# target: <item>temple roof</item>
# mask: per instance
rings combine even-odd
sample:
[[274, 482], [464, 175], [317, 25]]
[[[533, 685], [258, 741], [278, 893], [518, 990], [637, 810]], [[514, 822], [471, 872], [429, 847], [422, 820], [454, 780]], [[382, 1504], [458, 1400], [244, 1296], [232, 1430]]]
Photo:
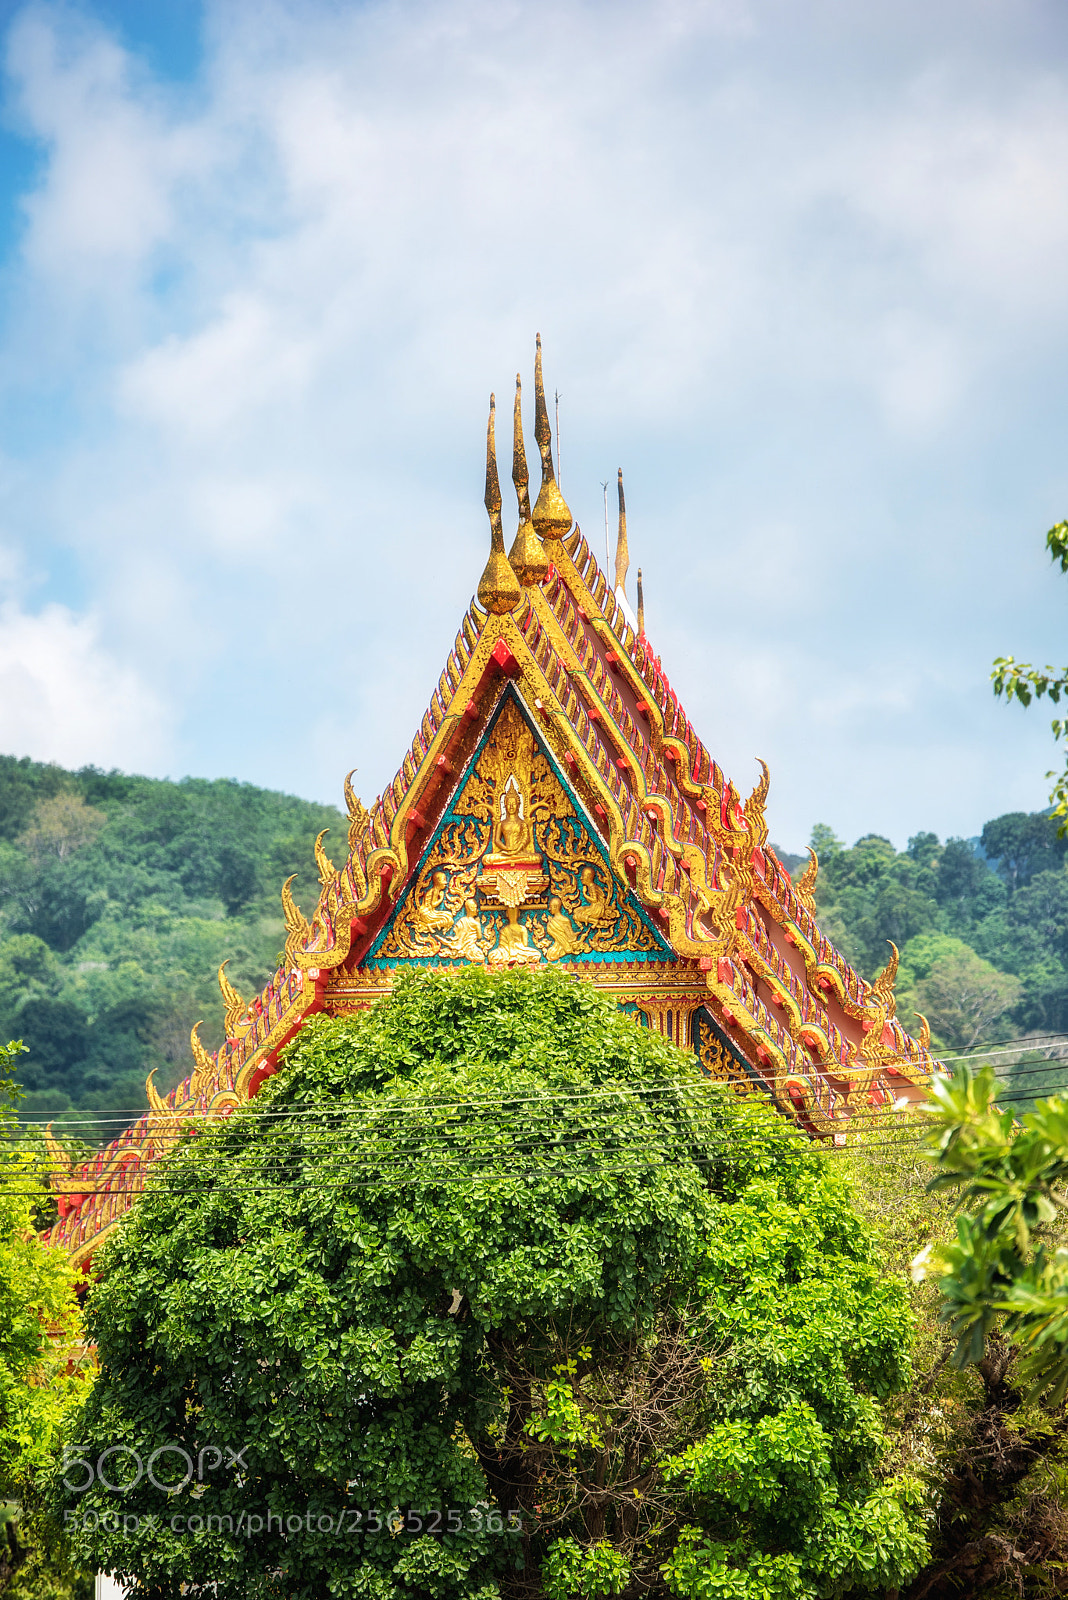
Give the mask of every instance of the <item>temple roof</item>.
[[368, 809], [344, 780], [349, 822], [346, 859], [336, 868], [318, 838], [319, 896], [310, 919], [299, 910], [287, 879], [281, 890], [287, 933], [284, 960], [262, 992], [247, 1003], [220, 972], [227, 1040], [210, 1054], [192, 1031], [193, 1071], [165, 1100], [148, 1084], [151, 1111], [85, 1166], [54, 1178], [62, 1213], [50, 1237], [83, 1263], [140, 1191], [144, 1170], [192, 1117], [221, 1114], [249, 1099], [277, 1067], [279, 1050], [327, 1001], [328, 987], [339, 974], [358, 975], [388, 920], [411, 888], [433, 833], [469, 773], [506, 696], [514, 703], [551, 761], [616, 882], [656, 935], [660, 956], [684, 966], [716, 1026], [758, 1086], [817, 1135], [838, 1138], [872, 1097], [919, 1099], [934, 1066], [926, 1026], [917, 1041], [896, 1020], [893, 990], [897, 951], [874, 983], [861, 977], [820, 930], [814, 916], [815, 857], [796, 886], [767, 841], [767, 766], [748, 795], [735, 788], [695, 732], [647, 635], [626, 599], [627, 537], [622, 482], [616, 582], [602, 571], [563, 499], [553, 468], [538, 341], [535, 426], [543, 470], [540, 494], [530, 510], [517, 380], [513, 462], [520, 526], [505, 556], [491, 400], [485, 493], [492, 540], [487, 566], [415, 736], [391, 784]]

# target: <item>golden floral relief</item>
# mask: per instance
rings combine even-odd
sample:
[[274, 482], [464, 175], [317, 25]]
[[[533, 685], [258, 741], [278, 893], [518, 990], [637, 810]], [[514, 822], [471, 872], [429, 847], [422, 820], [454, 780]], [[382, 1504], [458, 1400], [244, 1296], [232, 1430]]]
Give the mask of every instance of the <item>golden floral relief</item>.
[[732, 1049], [717, 1034], [707, 1013], [700, 1007], [694, 1014], [692, 1024], [696, 1054], [703, 1069], [713, 1081], [732, 1084], [735, 1088], [748, 1090], [752, 1087], [751, 1080]]
[[418, 871], [410, 891], [367, 958], [371, 964], [401, 960], [486, 963], [496, 965], [596, 959], [614, 955], [671, 956], [614, 877], [514, 699], [509, 697], [484, 741], [473, 770], [447, 814]]

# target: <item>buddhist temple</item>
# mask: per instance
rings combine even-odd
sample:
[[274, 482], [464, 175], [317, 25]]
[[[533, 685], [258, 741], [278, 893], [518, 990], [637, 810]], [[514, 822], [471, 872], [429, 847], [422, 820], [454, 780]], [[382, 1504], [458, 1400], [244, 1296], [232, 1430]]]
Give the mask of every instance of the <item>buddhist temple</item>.
[[694, 1055], [710, 1077], [768, 1097], [816, 1137], [841, 1142], [870, 1108], [922, 1100], [933, 1066], [927, 1029], [912, 1039], [895, 1018], [896, 950], [874, 983], [860, 978], [820, 930], [814, 917], [815, 856], [796, 885], [768, 843], [766, 766], [749, 794], [735, 789], [692, 726], [645, 631], [640, 572], [633, 611], [627, 593], [629, 558], [621, 473], [616, 571], [603, 572], [571, 515], [555, 476], [539, 339], [535, 367], [535, 430], [542, 480], [531, 505], [518, 378], [513, 416], [514, 537], [506, 548], [491, 396], [487, 441], [485, 502], [490, 528], [489, 558], [419, 727], [390, 787], [367, 808], [344, 779], [349, 823], [344, 856], [336, 863], [317, 838], [318, 899], [309, 917], [298, 908], [290, 879], [280, 887], [287, 934], [283, 961], [260, 994], [243, 998], [219, 969], [227, 1039], [211, 1054], [192, 1030], [192, 1072], [166, 1099], [148, 1082], [150, 1111], [84, 1166], [68, 1171], [59, 1145], [51, 1141], [60, 1216], [48, 1237], [83, 1267], [144, 1186], [146, 1170], [191, 1119], [222, 1115], [252, 1098], [278, 1066], [280, 1051], [313, 1015], [356, 1012], [389, 993], [397, 972], [417, 967], [556, 965], [608, 993], [639, 1024], [657, 1029]]

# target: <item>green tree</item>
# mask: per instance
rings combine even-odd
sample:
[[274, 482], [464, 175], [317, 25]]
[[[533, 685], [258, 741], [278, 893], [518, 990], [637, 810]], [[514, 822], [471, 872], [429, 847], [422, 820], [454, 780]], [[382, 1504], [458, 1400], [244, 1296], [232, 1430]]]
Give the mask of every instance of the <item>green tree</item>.
[[959, 1497], [973, 1502], [964, 1539], [950, 1537], [952, 1552], [934, 1572], [933, 1596], [938, 1600], [968, 1584], [968, 1593], [1045, 1597], [1063, 1593], [1063, 1575], [1068, 1569], [1068, 1420], [1064, 1403], [1068, 1388], [1068, 1255], [1065, 1224], [1065, 1179], [1068, 1174], [1068, 1100], [1062, 1097], [1041, 1102], [1018, 1123], [1012, 1111], [997, 1105], [998, 1084], [989, 1068], [934, 1082], [932, 1095], [935, 1120], [929, 1146], [938, 1166], [929, 1188], [955, 1196], [958, 1208], [956, 1237], [935, 1241], [914, 1261], [914, 1278], [932, 1273], [941, 1293], [940, 1319], [951, 1337], [951, 1362], [981, 1376], [986, 1398], [970, 1450], [966, 1448], [953, 1476]]
[[29, 1000], [42, 999], [53, 995], [62, 981], [61, 969], [52, 951], [43, 941], [31, 935], [12, 935], [0, 943], [0, 1029], [10, 1035], [17, 1032], [16, 1020], [21, 1009]]
[[911, 1010], [926, 1015], [941, 1046], [955, 1050], [969, 1050], [989, 1038], [998, 1021], [1019, 1001], [1023, 986], [1018, 978], [998, 970], [962, 941], [945, 934], [922, 934], [905, 946], [899, 971], [901, 1011]]
[[956, 1240], [939, 1251], [940, 1287], [945, 1299], [943, 1318], [954, 1338], [957, 1363], [980, 1362], [996, 1326], [1022, 1350], [1021, 1377], [1032, 1385], [1031, 1395], [1058, 1407], [1068, 1394], [1068, 1249], [1063, 1248], [1068, 1166], [1068, 1099], [1055, 1097], [1041, 1103], [1018, 1124], [1012, 1110], [1001, 1110], [996, 1102], [997, 1082], [989, 1067], [974, 1075], [966, 1070], [951, 1080], [935, 1080], [931, 1090], [937, 1118], [933, 1140], [939, 1168], [930, 1187], [957, 1191], [961, 1205]]
[[[1026, 707], [1034, 700], [1047, 697], [1056, 705], [1068, 692], [1068, 668], [1060, 670], [1048, 665], [1040, 670], [1026, 663], [1019, 663], [1011, 656], [995, 658], [991, 675], [995, 695], [1010, 701], [1014, 699]], [[1049, 771], [1046, 776], [1055, 780], [1050, 799], [1056, 816], [1062, 819], [1061, 832], [1066, 832], [1068, 815], [1068, 751], [1063, 772]], [[1060, 522], [1046, 534], [1046, 544], [1052, 559], [1060, 565], [1062, 572], [1068, 572], [1068, 522]], [[1050, 724], [1056, 742], [1068, 740], [1068, 719], [1057, 717]]]
[[835, 835], [834, 831], [828, 824], [818, 823], [813, 827], [810, 839], [810, 846], [817, 854], [821, 863], [825, 864], [845, 848], [843, 842]]
[[83, 768], [80, 773], [0, 756], [0, 1036], [22, 1035], [31, 1049], [19, 1065], [31, 1113], [61, 1117], [73, 1111], [147, 1110], [143, 1084], [150, 1069], [159, 1068], [158, 1087], [171, 1088], [189, 1070], [189, 1030], [196, 1018], [208, 1018], [202, 1036], [209, 1046], [222, 1041], [216, 971], [229, 958], [229, 976], [243, 993], [253, 995], [271, 973], [284, 934], [278, 892], [283, 877], [296, 870], [309, 895], [318, 889], [312, 843], [318, 830], [332, 826], [343, 841], [347, 821], [336, 810], [229, 781], [158, 781]]
[[13, 1104], [17, 1094], [9, 1071], [21, 1044], [0, 1045], [0, 1508], [4, 1525], [0, 1553], [0, 1588], [12, 1579], [32, 1549], [22, 1535], [26, 1525], [41, 1536], [40, 1487], [51, 1466], [63, 1424], [82, 1399], [89, 1378], [80, 1355], [80, 1322], [71, 1268], [63, 1255], [45, 1246], [35, 1232], [35, 1207], [46, 1202], [46, 1190], [38, 1175], [36, 1155], [19, 1140]]
[[1007, 1065], [999, 1065], [997, 1070], [999, 1102], [1010, 1109], [1020, 1118], [1040, 1100], [1061, 1092], [1065, 1085], [1065, 1063], [1060, 1057], [1059, 1046], [1046, 1045], [1043, 1050], [1025, 1049]]
[[1013, 892], [1029, 883], [1035, 875], [1063, 867], [1068, 841], [1060, 836], [1055, 819], [1044, 813], [1010, 813], [986, 823], [982, 830], [980, 842], [983, 850]]
[[[1055, 1412], [1027, 1399], [1013, 1347], [996, 1330], [978, 1363], [953, 1364], [954, 1342], [939, 1314], [945, 1309], [934, 1272], [916, 1269], [910, 1292], [917, 1323], [913, 1381], [888, 1407], [888, 1464], [922, 1477], [929, 1492], [931, 1558], [902, 1593], [902, 1600], [962, 1600], [963, 1596], [1000, 1600], [1026, 1595], [1029, 1600], [1050, 1600], [1063, 1593], [1064, 1572], [1068, 1569], [1068, 1518], [1065, 1507], [1068, 1478], [1068, 1421], [1063, 1408]], [[956, 1240], [955, 1186], [929, 1192], [932, 1166], [921, 1139], [904, 1138], [900, 1115], [887, 1114], [881, 1127], [877, 1120], [866, 1138], [841, 1150], [835, 1159], [850, 1177], [857, 1207], [882, 1239], [888, 1267], [908, 1278], [910, 1265], [921, 1250], [928, 1262]]]
[[554, 972], [417, 974], [368, 1014], [313, 1022], [290, 1049], [283, 1071], [250, 1107], [178, 1151], [108, 1246], [87, 1313], [102, 1367], [75, 1437], [89, 1464], [118, 1444], [156, 1462], [157, 1488], [126, 1453], [128, 1492], [117, 1496], [90, 1470], [56, 1489], [82, 1556], [169, 1596], [210, 1585], [217, 1596], [550, 1597], [672, 1593], [681, 1597], [856, 1594], [901, 1586], [925, 1558], [921, 1494], [915, 1479], [882, 1475], [884, 1398], [908, 1382], [911, 1326], [902, 1286], [884, 1279], [875, 1247], [826, 1155], [768, 1110], [704, 1079], [691, 1057], [636, 1024], [593, 990]]
[[103, 812], [87, 805], [82, 795], [67, 789], [51, 797], [39, 801], [30, 825], [20, 838], [19, 844], [36, 864], [48, 859], [65, 860], [75, 851], [94, 841], [108, 820]]
[[828, 858], [820, 855], [821, 867], [816, 889], [817, 906], [821, 923], [847, 956], [871, 977], [886, 963], [888, 939], [901, 949], [907, 941], [937, 925], [939, 907], [935, 898], [937, 878], [930, 851], [921, 850], [918, 856], [897, 853], [889, 840], [877, 835], [866, 835], [850, 849], [838, 848]]
[[927, 831], [910, 837], [908, 841], [907, 854], [922, 867], [929, 868], [937, 866], [943, 853], [938, 836], [934, 833]]
[[961, 932], [970, 928], [983, 907], [990, 890], [996, 893], [1000, 888], [986, 864], [976, 853], [967, 839], [949, 838], [937, 858], [935, 894], [939, 905], [947, 911], [955, 924], [954, 931]]

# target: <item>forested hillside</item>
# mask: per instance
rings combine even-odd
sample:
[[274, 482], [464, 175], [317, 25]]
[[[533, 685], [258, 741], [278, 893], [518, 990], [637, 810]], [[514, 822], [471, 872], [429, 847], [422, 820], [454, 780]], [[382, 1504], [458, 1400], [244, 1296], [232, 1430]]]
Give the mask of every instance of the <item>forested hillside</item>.
[[[85, 769], [78, 772], [0, 756], [0, 1037], [23, 1038], [30, 1052], [20, 1060], [25, 1110], [34, 1116], [144, 1109], [144, 1079], [154, 1066], [161, 1086], [170, 1087], [189, 1069], [189, 1027], [203, 1017], [202, 1037], [213, 1046], [223, 1037], [216, 968], [229, 957], [228, 974], [245, 995], [257, 991], [275, 964], [284, 936], [279, 894], [282, 879], [296, 871], [295, 892], [308, 908], [318, 889], [312, 840], [325, 827], [341, 845], [348, 821], [338, 810], [226, 780], [168, 782]], [[899, 946], [898, 1015], [908, 1028], [923, 1011], [939, 1047], [953, 1053], [1033, 1034], [1021, 1057], [999, 1063], [1033, 1094], [1062, 1083], [1064, 1071], [1040, 1035], [1068, 1031], [1068, 845], [1045, 814], [1012, 814], [989, 822], [973, 842], [919, 833], [900, 854], [887, 839], [869, 834], [849, 849], [822, 824], [812, 834], [821, 861], [815, 900], [821, 925], [868, 978], [884, 966], [890, 938]]]
[[30, 1052], [19, 1060], [24, 1112], [62, 1119], [74, 1109], [101, 1112], [145, 1108], [144, 1077], [158, 1066], [158, 1086], [169, 1089], [189, 1070], [189, 1027], [203, 1017], [202, 1038], [212, 1046], [223, 1038], [217, 967], [229, 957], [228, 975], [244, 994], [257, 992], [273, 968], [284, 939], [279, 892], [283, 878], [297, 871], [296, 896], [310, 903], [319, 892], [312, 840], [323, 827], [344, 841], [347, 819], [337, 810], [228, 780], [168, 782], [86, 769], [77, 772], [0, 756], [0, 1038], [22, 1038]]
[[929, 1018], [934, 1043], [945, 1052], [969, 1051], [1030, 1035], [1023, 1049], [995, 1054], [999, 1074], [1012, 1080], [1015, 1094], [1033, 1097], [1065, 1086], [1059, 1046], [1042, 1036], [1068, 1032], [1068, 841], [1058, 836], [1057, 820], [1044, 813], [1013, 813], [988, 822], [977, 839], [940, 841], [934, 833], [919, 833], [900, 854], [883, 836], [867, 835], [849, 849], [826, 826], [816, 825], [811, 841], [821, 860], [815, 900], [819, 923], [853, 964], [869, 979], [886, 963], [889, 939], [901, 950], [896, 1011], [904, 1026], [915, 1029], [917, 1011]]

